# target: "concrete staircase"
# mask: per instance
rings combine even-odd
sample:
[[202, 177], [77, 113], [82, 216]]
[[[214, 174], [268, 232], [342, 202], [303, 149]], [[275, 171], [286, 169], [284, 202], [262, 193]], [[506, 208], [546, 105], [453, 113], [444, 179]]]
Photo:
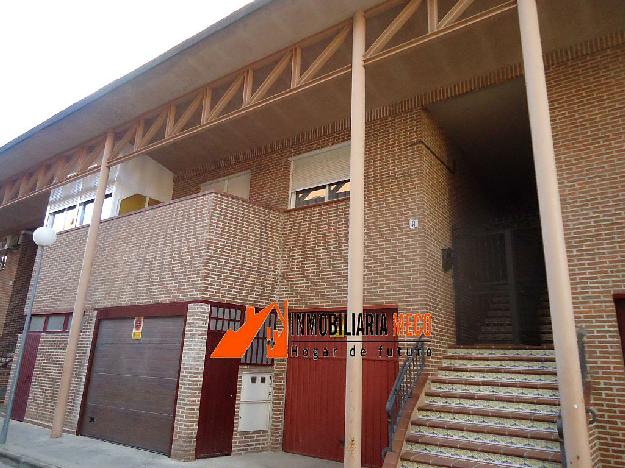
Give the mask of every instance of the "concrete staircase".
[[472, 467], [476, 468], [513, 467], [560, 467], [560, 450], [556, 426], [556, 418], [559, 408], [554, 351], [546, 347], [531, 347], [496, 345], [491, 347], [483, 346], [459, 346], [449, 349], [437, 374], [430, 378], [424, 397], [415, 408], [398, 465], [403, 468], [432, 467]]

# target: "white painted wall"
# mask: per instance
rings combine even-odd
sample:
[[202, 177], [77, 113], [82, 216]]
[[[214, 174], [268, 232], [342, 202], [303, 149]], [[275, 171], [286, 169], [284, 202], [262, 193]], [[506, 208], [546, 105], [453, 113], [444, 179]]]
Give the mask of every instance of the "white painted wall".
[[156, 161], [144, 154], [123, 163], [119, 167], [119, 173], [115, 185], [113, 196], [117, 214], [118, 203], [125, 198], [136, 194], [140, 194], [163, 202], [170, 201], [173, 193], [173, 173]]

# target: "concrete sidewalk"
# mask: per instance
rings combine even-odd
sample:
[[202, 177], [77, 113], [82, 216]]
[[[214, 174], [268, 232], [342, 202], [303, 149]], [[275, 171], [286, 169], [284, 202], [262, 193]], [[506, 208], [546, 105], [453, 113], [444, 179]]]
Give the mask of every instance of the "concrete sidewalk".
[[278, 452], [267, 452], [199, 460], [192, 462], [178, 462], [170, 459], [166, 456], [85, 437], [64, 434], [61, 439], [50, 439], [49, 430], [30, 424], [11, 421], [8, 440], [6, 446], [0, 446], [0, 465], [31, 467], [46, 467], [81, 468], [87, 466], [94, 468], [126, 467], [131, 468], [149, 467], [160, 468], [170, 467], [207, 468], [289, 468], [293, 467], [304, 468], [339, 468], [342, 464], [302, 456]]

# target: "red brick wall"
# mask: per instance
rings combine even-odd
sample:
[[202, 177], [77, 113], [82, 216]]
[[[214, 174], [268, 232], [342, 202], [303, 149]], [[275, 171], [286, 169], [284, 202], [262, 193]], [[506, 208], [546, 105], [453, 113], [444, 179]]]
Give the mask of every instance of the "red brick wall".
[[625, 374], [612, 293], [625, 290], [625, 46], [621, 45], [571, 61], [547, 67], [547, 77], [554, 142], [557, 164], [576, 323], [588, 330], [587, 351], [590, 374], [593, 382], [592, 405], [598, 412], [598, 420], [594, 428], [595, 460], [604, 467], [625, 466]]

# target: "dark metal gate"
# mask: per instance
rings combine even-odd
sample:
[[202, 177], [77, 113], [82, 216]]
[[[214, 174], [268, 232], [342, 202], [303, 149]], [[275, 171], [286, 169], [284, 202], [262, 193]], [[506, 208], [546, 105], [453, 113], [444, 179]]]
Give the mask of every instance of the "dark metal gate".
[[536, 312], [541, 295], [546, 287], [544, 264], [540, 231], [537, 226], [490, 229], [458, 230], [454, 231], [453, 247], [457, 340], [459, 344], [475, 344], [479, 342], [480, 327], [484, 322], [488, 311], [496, 297], [504, 297], [509, 305], [512, 332], [510, 342], [516, 344], [540, 344], [540, 336], [536, 316]]

